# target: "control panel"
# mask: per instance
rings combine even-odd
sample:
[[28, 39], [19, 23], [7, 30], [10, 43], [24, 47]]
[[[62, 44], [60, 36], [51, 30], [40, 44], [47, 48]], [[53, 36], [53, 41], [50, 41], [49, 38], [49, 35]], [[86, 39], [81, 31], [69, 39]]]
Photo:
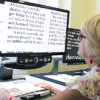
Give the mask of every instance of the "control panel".
[[52, 59], [52, 57], [50, 56], [36, 56], [32, 57], [18, 57], [17, 62], [19, 64], [33, 64], [46, 63], [50, 63]]

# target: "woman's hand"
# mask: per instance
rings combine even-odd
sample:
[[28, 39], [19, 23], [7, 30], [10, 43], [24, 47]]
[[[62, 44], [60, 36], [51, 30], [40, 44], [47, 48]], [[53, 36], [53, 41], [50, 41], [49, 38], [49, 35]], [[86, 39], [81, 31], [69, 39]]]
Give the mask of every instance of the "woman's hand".
[[51, 91], [52, 93], [57, 94], [61, 92], [63, 92], [51, 86], [47, 83], [46, 82], [44, 83], [38, 83], [33, 85], [37, 86], [42, 87]]
[[0, 88], [0, 100], [7, 100], [7, 99], [10, 95], [9, 91], [3, 88]]
[[[8, 90], [4, 89], [5, 88], [0, 88], [0, 100], [9, 100], [9, 96], [10, 98], [11, 96]], [[12, 100], [21, 100], [21, 99], [14, 97], [13, 96]]]
[[47, 83], [46, 82], [44, 83], [40, 83], [34, 84], [35, 86], [42, 87], [46, 89], [51, 90], [52, 87]]

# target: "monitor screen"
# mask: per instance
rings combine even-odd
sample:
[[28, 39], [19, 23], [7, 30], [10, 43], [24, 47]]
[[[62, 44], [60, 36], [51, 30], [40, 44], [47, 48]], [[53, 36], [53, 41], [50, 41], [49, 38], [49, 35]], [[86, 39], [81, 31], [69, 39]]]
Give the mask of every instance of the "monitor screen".
[[85, 62], [82, 57], [78, 56], [77, 51], [78, 53], [78, 48], [79, 42], [78, 37], [80, 30], [78, 29], [69, 28], [67, 34], [66, 47], [66, 54], [63, 55], [63, 62], [66, 63], [81, 63], [79, 62], [83, 63], [82, 62], [84, 63]]
[[62, 9], [46, 6], [32, 3], [26, 2], [20, 2], [17, 0], [3, 0], [5, 1], [0, 4], [0, 45], [0, 54], [3, 55], [17, 54], [32, 53], [36, 53], [59, 54], [64, 54], [65, 52], [65, 47], [66, 33], [68, 28], [69, 18], [69, 11]]

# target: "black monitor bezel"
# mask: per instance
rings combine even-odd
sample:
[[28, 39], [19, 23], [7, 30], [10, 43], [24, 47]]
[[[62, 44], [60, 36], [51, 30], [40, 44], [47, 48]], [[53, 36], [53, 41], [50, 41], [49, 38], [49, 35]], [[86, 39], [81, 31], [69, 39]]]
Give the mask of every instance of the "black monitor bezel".
[[[85, 63], [85, 60], [83, 59], [66, 59], [67, 52], [67, 48], [66, 51], [66, 52], [63, 56], [63, 63]], [[72, 31], [82, 31], [80, 29], [72, 28], [68, 28], [68, 31], [67, 32], [71, 30]], [[66, 37], [66, 39], [66, 49], [67, 47], [67, 43], [68, 41]], [[68, 33], [67, 36], [68, 38]]]
[[[69, 24], [69, 17], [70, 11], [68, 10], [63, 9], [59, 8], [53, 7], [48, 6], [39, 4], [27, 2], [25, 1], [21, 2], [18, 0], [2, 0], [2, 2], [0, 2], [0, 3], [4, 3], [5, 1], [10, 2], [22, 4], [33, 6], [37, 6], [41, 8], [44, 8], [58, 11], [66, 12], [67, 14], [67, 21], [66, 34], [68, 33], [67, 32]], [[12, 56], [28, 56], [39, 55], [37, 54], [42, 55], [62, 55], [66, 53], [64, 52], [41, 52], [37, 53], [39, 52], [33, 52], [23, 53], [17, 52], [19, 53], [2, 53], [0, 50], [0, 56], [9, 56], [7, 57]], [[67, 35], [65, 36], [67, 37]], [[66, 39], [65, 40], [66, 42]], [[66, 43], [65, 44], [66, 46]], [[66, 49], [66, 48], [65, 47], [65, 49]]]

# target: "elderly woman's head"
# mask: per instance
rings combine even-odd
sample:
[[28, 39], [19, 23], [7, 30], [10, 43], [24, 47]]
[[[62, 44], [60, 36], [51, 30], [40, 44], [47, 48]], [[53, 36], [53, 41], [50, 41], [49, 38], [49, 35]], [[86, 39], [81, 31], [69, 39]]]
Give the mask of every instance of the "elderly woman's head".
[[100, 15], [98, 15], [90, 17], [83, 22], [81, 29], [81, 31], [86, 38], [84, 40], [84, 45], [85, 51], [87, 56], [92, 58], [92, 59], [96, 64], [100, 65]]

